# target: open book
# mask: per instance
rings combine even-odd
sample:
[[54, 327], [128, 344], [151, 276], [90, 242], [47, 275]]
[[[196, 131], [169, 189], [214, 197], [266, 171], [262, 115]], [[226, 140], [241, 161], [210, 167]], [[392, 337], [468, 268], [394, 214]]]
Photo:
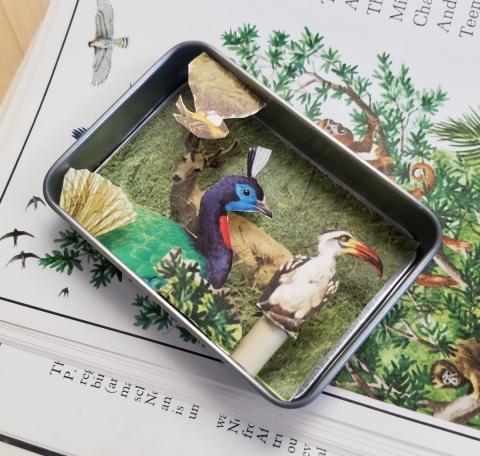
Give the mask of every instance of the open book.
[[[480, 419], [480, 387], [479, 246], [480, 179], [478, 146], [480, 131], [479, 115], [474, 98], [476, 83], [476, 4], [353, 1], [275, 2], [228, 4], [214, 0], [207, 5], [198, 2], [168, 3], [112, 1], [81, 1], [54, 1], [3, 112], [0, 128], [0, 293], [2, 306], [0, 333], [7, 366], [23, 358], [41, 371], [15, 370], [35, 376], [37, 384], [53, 390], [77, 369], [73, 382], [80, 387], [84, 374], [93, 386], [101, 375], [104, 390], [113, 378], [120, 397], [124, 382], [158, 393], [157, 408], [167, 397], [176, 396], [188, 417], [196, 405], [226, 430], [216, 449], [222, 455], [226, 445], [235, 445], [239, 432], [264, 434], [274, 455], [289, 450], [289, 438], [328, 454], [458, 454], [459, 445], [469, 455], [478, 446]], [[324, 129], [436, 212], [444, 227], [443, 249], [432, 265], [390, 313], [320, 399], [299, 411], [280, 410], [262, 401], [165, 314], [88, 247], [43, 204], [42, 184], [45, 173], [82, 128], [87, 128], [166, 51], [180, 41], [201, 39], [217, 47]], [[0, 423], [2, 433], [65, 452], [90, 452], [72, 437], [65, 442], [39, 428], [35, 436], [25, 421], [8, 420], [8, 412]], [[101, 25], [94, 23], [98, 9], [110, 12], [118, 47], [102, 56], [88, 46]], [[42, 408], [33, 395], [29, 404], [24, 403], [24, 420], [42, 421]], [[90, 399], [72, 387], [62, 392], [79, 408]], [[106, 405], [105, 412], [116, 423], [119, 411]], [[187, 420], [176, 424], [184, 435], [190, 432]], [[46, 358], [15, 351], [11, 346], [38, 353]], [[162, 450], [162, 442], [151, 443], [148, 451]], [[6, 373], [4, 390], [15, 381]], [[299, 444], [293, 449], [299, 454], [307, 450]], [[106, 434], [96, 436], [96, 441], [109, 440]], [[262, 452], [268, 444], [257, 438]], [[136, 447], [125, 447], [126, 455]]]

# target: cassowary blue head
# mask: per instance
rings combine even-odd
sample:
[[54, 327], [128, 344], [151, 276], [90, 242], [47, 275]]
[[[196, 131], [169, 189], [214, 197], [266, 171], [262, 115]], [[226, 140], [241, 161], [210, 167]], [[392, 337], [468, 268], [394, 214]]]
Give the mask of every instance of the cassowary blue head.
[[264, 191], [257, 181], [256, 176], [263, 168], [266, 164], [272, 151], [259, 147], [249, 149], [248, 153], [247, 172], [247, 176], [228, 176], [221, 179], [214, 185], [209, 188], [202, 199], [205, 203], [214, 204], [220, 207], [222, 212], [232, 211], [239, 212], [258, 212], [272, 219], [272, 211], [265, 205]]
[[264, 201], [264, 193], [262, 188], [254, 178], [242, 176], [229, 176], [222, 179], [214, 186], [208, 190], [221, 196], [221, 203], [225, 211], [246, 212], [258, 212], [272, 219], [272, 211], [266, 205]]

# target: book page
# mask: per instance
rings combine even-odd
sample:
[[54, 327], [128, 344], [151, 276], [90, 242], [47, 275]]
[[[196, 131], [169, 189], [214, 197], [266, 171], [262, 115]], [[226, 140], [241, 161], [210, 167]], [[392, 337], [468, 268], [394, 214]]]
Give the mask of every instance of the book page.
[[[0, 238], [16, 229], [27, 232], [16, 240], [11, 234], [0, 241], [0, 289], [2, 300], [2, 318], [10, 329], [17, 329], [16, 344], [27, 344], [19, 326], [89, 344], [155, 364], [159, 345], [211, 356], [182, 329], [157, 308], [99, 258], [91, 258], [56, 215], [43, 204], [42, 180], [52, 163], [73, 143], [72, 130], [89, 126], [165, 52], [179, 42], [192, 39], [211, 43], [285, 98], [308, 117], [435, 212], [444, 226], [443, 249], [431, 266], [394, 309], [334, 382], [336, 396], [424, 421], [449, 430], [477, 436], [480, 409], [476, 401], [478, 383], [478, 291], [479, 195], [477, 117], [476, 86], [478, 78], [476, 2], [444, 2], [440, 3], [381, 1], [264, 2], [261, 12], [253, 2], [230, 4], [211, 1], [208, 8], [196, 2], [162, 5], [147, 1], [134, 4], [138, 20], [132, 21], [132, 4], [126, 1], [113, 1], [117, 37], [128, 37], [128, 46], [114, 48], [108, 77], [98, 85], [92, 65], [95, 57], [87, 43], [94, 38], [96, 2], [62, 2], [36, 65], [36, 77], [28, 81], [11, 117], [6, 113], [0, 132], [4, 146], [0, 154]], [[458, 357], [474, 352], [450, 385], [439, 385], [437, 375], [444, 376], [446, 363], [459, 367]], [[64, 354], [72, 350], [65, 345]]]

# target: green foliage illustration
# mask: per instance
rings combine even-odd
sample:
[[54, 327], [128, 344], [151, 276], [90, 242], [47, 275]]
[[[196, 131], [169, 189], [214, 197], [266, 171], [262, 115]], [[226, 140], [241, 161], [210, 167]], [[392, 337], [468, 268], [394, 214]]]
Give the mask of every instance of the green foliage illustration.
[[59, 237], [54, 241], [59, 245], [59, 249], [56, 249], [49, 253], [46, 253], [44, 257], [40, 258], [39, 263], [42, 267], [55, 269], [56, 271], [70, 275], [76, 270], [82, 271], [84, 268], [84, 263], [89, 265], [89, 270], [91, 277], [90, 283], [96, 288], [105, 287], [115, 278], [122, 281], [122, 273], [76, 232], [70, 228], [59, 232]]
[[470, 166], [480, 170], [480, 112], [470, 107], [470, 111], [459, 118], [450, 118], [437, 124], [431, 131], [440, 139], [451, 144], [458, 152], [458, 154], [466, 166]]
[[[480, 427], [480, 402], [476, 406], [475, 383], [480, 377], [480, 353], [476, 353], [476, 362], [459, 374], [469, 386], [436, 389], [433, 385], [432, 366], [439, 360], [450, 360], [454, 365], [462, 341], [480, 339], [480, 176], [478, 172], [480, 144], [480, 115], [473, 109], [462, 117], [435, 123], [447, 99], [447, 93], [441, 89], [417, 88], [406, 65], [396, 65], [388, 53], [377, 55], [377, 66], [370, 75], [362, 74], [361, 66], [344, 61], [340, 52], [327, 44], [323, 36], [306, 28], [298, 39], [282, 31], [274, 31], [262, 42], [258, 28], [248, 24], [223, 33], [224, 46], [232, 52], [241, 66], [321, 126], [323, 120], [339, 103], [348, 115], [349, 129], [355, 138], [365, 137], [369, 129], [374, 132], [370, 150], [357, 150], [340, 136], [335, 136], [355, 152], [371, 152], [375, 156], [367, 160], [436, 212], [443, 226], [444, 234], [443, 248], [427, 271], [392, 310], [346, 366], [333, 384], [407, 408], [433, 414], [448, 420]], [[437, 138], [452, 146], [453, 150], [438, 147], [433, 141]], [[471, 399], [467, 406], [458, 399], [468, 394]]]
[[[247, 24], [223, 33], [223, 43], [242, 67], [323, 128], [434, 211], [443, 226], [443, 247], [430, 266], [380, 324], [335, 380], [337, 386], [403, 407], [480, 428], [480, 402], [476, 403], [480, 377], [480, 350], [475, 353], [475, 341], [480, 341], [480, 179], [478, 160], [480, 152], [480, 114], [474, 109], [457, 118], [441, 119], [449, 96], [440, 88], [419, 88], [412, 79], [409, 68], [396, 62], [388, 53], [378, 54], [374, 70], [366, 74], [360, 65], [345, 61], [340, 51], [329, 45], [323, 36], [306, 28], [298, 38], [276, 29], [263, 40], [256, 26]], [[226, 349], [231, 349], [243, 332], [247, 332], [258, 316], [254, 314], [253, 291], [260, 293], [237, 268], [229, 280], [230, 295], [213, 294], [198, 273], [196, 262], [184, 261], [181, 254], [144, 259], [140, 250], [136, 255], [144, 279], [200, 326], [209, 328], [208, 335]], [[381, 221], [372, 218], [361, 227], [351, 208], [356, 204], [335, 187], [328, 187], [313, 173], [300, 183], [294, 178], [302, 171], [298, 162], [283, 151], [283, 179], [290, 183], [286, 188], [272, 169], [277, 158], [273, 157], [262, 177], [268, 184], [269, 205], [282, 211], [286, 220], [305, 218], [308, 229], [255, 219], [256, 223], [293, 252], [314, 253], [319, 213], [333, 228], [356, 225], [366, 241], [376, 242]], [[292, 393], [330, 345], [323, 342], [337, 339], [363, 307], [353, 304], [348, 293], [355, 293], [359, 302], [370, 297], [378, 283], [372, 282], [370, 273], [345, 263], [339, 265], [340, 275], [350, 274], [349, 290], [341, 287], [332, 305], [323, 310], [318, 319], [302, 329], [303, 335], [296, 344], [287, 342], [261, 373], [263, 381], [287, 396]], [[102, 174], [124, 189], [137, 202], [168, 216], [171, 179], [157, 176], [172, 176], [174, 161], [182, 158], [183, 136], [171, 129], [172, 116], [169, 111], [164, 117], [154, 117], [138, 136], [120, 152], [124, 155], [121, 165], [112, 160]], [[88, 269], [93, 287], [102, 287], [121, 277], [121, 273], [71, 230], [65, 230], [56, 241], [60, 247], [40, 258], [40, 264], [66, 274]], [[138, 296], [133, 304], [138, 310], [135, 322], [138, 327], [168, 330], [178, 325], [148, 297]], [[245, 148], [260, 137], [267, 148], [281, 149], [281, 145], [248, 119], [242, 123], [229, 122], [230, 132]], [[456, 388], [435, 388], [433, 374], [436, 363], [446, 361], [458, 367], [462, 380]], [[387, 258], [387, 269], [395, 270], [403, 242], [382, 225], [382, 259]], [[230, 158], [225, 160], [223, 173], [239, 173], [244, 159]], [[214, 170], [206, 170], [197, 178], [203, 189], [217, 177]], [[154, 159], [153, 149], [173, 151], [169, 161]], [[456, 363], [467, 340], [470, 354], [469, 362]], [[330, 194], [329, 200], [317, 201], [317, 192]], [[191, 336], [179, 326], [183, 340], [192, 341]], [[332, 120], [342, 114], [342, 124]], [[325, 126], [333, 123], [335, 129], [327, 130]], [[219, 141], [215, 148], [226, 145]]]
[[208, 282], [200, 276], [199, 264], [190, 260], [184, 260], [182, 249], [173, 249], [156, 267], [156, 272], [166, 283], [157, 290], [160, 294], [177, 309], [192, 320], [212, 341], [228, 350], [232, 350], [241, 338], [242, 332], [240, 322], [234, 311], [227, 293], [223, 291], [214, 292]]

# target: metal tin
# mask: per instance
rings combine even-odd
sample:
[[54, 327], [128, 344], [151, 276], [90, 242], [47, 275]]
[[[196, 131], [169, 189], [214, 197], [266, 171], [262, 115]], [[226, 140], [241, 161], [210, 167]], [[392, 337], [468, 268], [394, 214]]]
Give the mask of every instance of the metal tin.
[[[280, 406], [293, 408], [306, 405], [323, 390], [400, 296], [412, 284], [416, 277], [428, 264], [441, 244], [441, 228], [433, 213], [371, 166], [365, 163], [344, 146], [324, 133], [311, 121], [301, 115], [289, 105], [212, 47], [202, 42], [186, 42], [176, 46], [168, 52], [137, 81], [74, 145], [67, 150], [48, 172], [44, 184], [44, 194], [49, 205], [89, 242], [155, 300], [194, 335], [216, 352], [219, 357], [234, 369], [267, 399]], [[206, 52], [266, 102], [266, 106], [256, 116], [278, 136], [315, 167], [319, 168], [330, 178], [416, 241], [418, 245], [415, 257], [396, 273], [369, 303], [332, 350], [330, 350], [293, 399], [289, 401], [280, 400], [259, 380], [252, 377], [223, 350], [212, 342], [187, 318], [158, 294], [153, 294], [146, 283], [123, 264], [94, 237], [59, 207], [63, 178], [69, 168], [97, 170], [124, 144], [128, 141], [170, 96], [186, 83], [189, 62], [202, 52]]]

